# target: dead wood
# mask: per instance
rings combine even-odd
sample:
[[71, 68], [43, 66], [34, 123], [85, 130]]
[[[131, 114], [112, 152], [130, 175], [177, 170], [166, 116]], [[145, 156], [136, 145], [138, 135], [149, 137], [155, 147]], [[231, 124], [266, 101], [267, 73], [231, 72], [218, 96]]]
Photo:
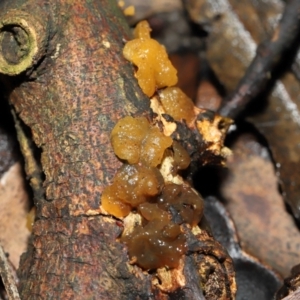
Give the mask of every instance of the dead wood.
[[[157, 273], [144, 272], [136, 266], [129, 264], [126, 247], [117, 240], [124, 226], [121, 221], [105, 214], [101, 208], [100, 198], [103, 190], [111, 181], [121, 163], [113, 153], [110, 143], [110, 133], [117, 120], [127, 115], [143, 115], [151, 119], [150, 103], [137, 85], [133, 68], [122, 56], [124, 41], [130, 38], [129, 30], [119, 9], [114, 1], [32, 1], [16, 0], [0, 2], [0, 78], [6, 85], [14, 113], [20, 146], [26, 162], [25, 168], [33, 190], [37, 214], [28, 251], [22, 257], [18, 274], [20, 279], [19, 291], [22, 299], [170, 299], [179, 295], [184, 299], [203, 299], [203, 290], [208, 299], [233, 299], [236, 288], [232, 261], [224, 249], [204, 229], [193, 232], [187, 227], [186, 232], [190, 242], [188, 255], [182, 258], [180, 270], [162, 270]], [[220, 154], [215, 152], [214, 141], [206, 140], [205, 135], [182, 124], [178, 124], [181, 130], [173, 135], [180, 141], [185, 140], [195, 161], [205, 162], [216, 161], [220, 163]], [[220, 130], [217, 147], [221, 147], [229, 122], [219, 116], [200, 114], [198, 122], [205, 118], [204, 124], [211, 124]], [[199, 145], [192, 145], [190, 141], [197, 141]], [[181, 134], [190, 132], [189, 138]]]

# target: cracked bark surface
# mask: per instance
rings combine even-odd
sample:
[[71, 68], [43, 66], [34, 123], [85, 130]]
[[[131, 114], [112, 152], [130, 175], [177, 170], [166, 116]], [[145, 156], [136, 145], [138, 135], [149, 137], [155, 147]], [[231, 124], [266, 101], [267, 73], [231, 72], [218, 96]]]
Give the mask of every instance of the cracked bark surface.
[[[231, 260], [223, 249], [205, 230], [199, 231], [197, 237], [205, 236], [205, 240], [184, 258], [183, 284], [174, 281], [167, 292], [154, 283], [155, 276], [129, 264], [126, 246], [116, 241], [122, 230], [120, 221], [103, 214], [100, 205], [100, 197], [104, 187], [110, 184], [115, 173], [121, 164], [112, 151], [110, 143], [110, 133], [117, 120], [127, 115], [144, 115], [150, 117], [150, 102], [141, 91], [133, 75], [133, 67], [123, 58], [122, 51], [124, 40], [129, 39], [128, 28], [115, 2], [107, 0], [99, 1], [88, 0], [84, 1], [32, 1], [17, 0], [0, 2], [0, 78], [6, 85], [8, 98], [13, 108], [20, 145], [26, 162], [25, 170], [32, 186], [37, 214], [28, 251], [22, 256], [18, 273], [20, 281], [19, 290], [22, 299], [171, 299], [180, 294], [181, 299], [204, 299], [200, 284], [208, 278], [200, 278], [199, 272], [205, 274], [206, 260], [214, 259], [214, 280], [223, 278], [215, 287], [213, 282], [206, 290], [215, 290], [218, 299], [233, 299], [235, 291], [234, 273]], [[198, 262], [200, 253], [202, 267]], [[198, 239], [193, 235], [193, 244]], [[213, 294], [206, 299], [215, 299]], [[187, 228], [187, 235], [193, 234]], [[215, 254], [221, 252], [221, 257]]]

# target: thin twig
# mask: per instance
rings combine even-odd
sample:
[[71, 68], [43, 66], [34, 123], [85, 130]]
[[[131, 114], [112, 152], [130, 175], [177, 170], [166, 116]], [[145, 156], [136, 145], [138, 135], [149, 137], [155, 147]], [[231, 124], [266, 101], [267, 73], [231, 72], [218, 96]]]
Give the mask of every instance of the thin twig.
[[5, 253], [1, 245], [0, 246], [0, 274], [7, 293], [9, 300], [20, 300], [20, 298], [17, 287], [12, 271]]
[[234, 118], [245, 108], [247, 104], [259, 94], [271, 77], [271, 73], [277, 65], [281, 56], [295, 41], [300, 31], [300, 0], [289, 0], [286, 5], [285, 10], [280, 21], [271, 38], [265, 42], [264, 42], [258, 47], [256, 56], [248, 68], [244, 76], [233, 93], [223, 105], [220, 110], [220, 114], [229, 117]]

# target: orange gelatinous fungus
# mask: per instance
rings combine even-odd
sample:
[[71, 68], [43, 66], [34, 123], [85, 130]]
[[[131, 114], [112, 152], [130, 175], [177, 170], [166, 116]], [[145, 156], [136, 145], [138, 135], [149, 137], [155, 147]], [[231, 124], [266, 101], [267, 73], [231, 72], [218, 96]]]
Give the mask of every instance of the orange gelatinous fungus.
[[166, 149], [172, 145], [172, 139], [166, 136], [156, 127], [150, 126], [150, 125], [146, 118], [142, 117], [138, 118], [128, 116], [118, 121], [111, 134], [111, 141], [115, 154], [121, 159], [125, 160], [130, 164], [135, 164], [141, 161], [146, 165], [151, 167], [155, 167], [160, 164]]
[[140, 153], [141, 143], [144, 138], [149, 130], [150, 125], [147, 119], [143, 117], [138, 118], [134, 118], [130, 116], [125, 116], [127, 117], [120, 119], [113, 129], [111, 135], [111, 142], [115, 153], [119, 158], [127, 161], [128, 163], [133, 164], [138, 162], [140, 157]]
[[[129, 255], [134, 263], [146, 270], [151, 270], [163, 267], [175, 268], [179, 265], [180, 259], [187, 251], [186, 238], [180, 225], [186, 223], [192, 227], [197, 226], [203, 216], [203, 199], [191, 187], [165, 182], [158, 168], [164, 157], [173, 156], [174, 161], [173, 166], [174, 171], [186, 169], [189, 165], [191, 160], [187, 151], [182, 145], [163, 133], [159, 128], [151, 125], [145, 117], [136, 118], [128, 116], [118, 121], [111, 134], [111, 142], [115, 153], [118, 157], [126, 162], [117, 172], [112, 185], [106, 188], [102, 195], [102, 207], [109, 213], [116, 217], [126, 217], [133, 210], [141, 215], [141, 223], [136, 225], [129, 231], [125, 230], [120, 240], [127, 245]], [[137, 68], [135, 75], [143, 92], [150, 97], [159, 89], [166, 88], [159, 91], [159, 97], [165, 112], [178, 121], [185, 120], [188, 124], [195, 120], [194, 103], [179, 88], [173, 87], [177, 82], [177, 72], [171, 63], [164, 47], [150, 37], [151, 29], [147, 21], [141, 21], [134, 30], [135, 39], [126, 43], [123, 52], [125, 58], [132, 62]]]
[[33, 206], [30, 211], [29, 211], [27, 215], [26, 226], [29, 231], [32, 232], [33, 225], [35, 220], [36, 214], [36, 208], [37, 207]]
[[160, 229], [169, 224], [170, 222], [169, 214], [165, 211], [160, 208], [159, 207], [157, 203], [144, 203], [138, 206], [138, 210], [143, 217], [148, 221], [152, 221], [156, 220], [157, 224], [159, 224]]
[[188, 123], [192, 122], [195, 119], [194, 104], [190, 98], [178, 87], [169, 87], [160, 91], [159, 92], [160, 100], [167, 114], [171, 116], [177, 121], [185, 120]]
[[125, 8], [123, 12], [125, 16], [134, 16], [135, 12], [135, 7], [132, 5], [128, 6], [127, 8]]
[[167, 266], [171, 268], [177, 267], [182, 256], [186, 251], [186, 240], [184, 234], [180, 231], [180, 226], [171, 222], [166, 211], [159, 208], [157, 204], [153, 203], [144, 203], [139, 206], [139, 211], [144, 218], [149, 221], [144, 227], [140, 226], [136, 227], [131, 233], [122, 237], [120, 240], [127, 244], [129, 255], [135, 258], [138, 265], [145, 269], [149, 270]]
[[125, 164], [120, 168], [114, 178], [114, 181], [112, 185], [107, 187], [104, 191], [101, 198], [102, 206], [106, 211], [116, 217], [124, 217], [128, 215], [132, 208], [136, 207], [140, 204], [145, 202], [150, 198], [159, 194], [163, 184], [163, 180], [162, 176], [158, 170], [154, 168], [137, 165], [129, 165]]
[[191, 159], [188, 153], [185, 149], [179, 142], [175, 141], [173, 141], [173, 143], [172, 147], [174, 155], [173, 155], [176, 168], [180, 170], [182, 170], [186, 169], [189, 165], [191, 161]]
[[190, 224], [192, 226], [196, 226], [200, 221], [202, 219], [204, 207], [204, 202], [201, 196], [189, 187], [180, 185], [172, 184], [166, 184], [162, 192], [162, 195], [159, 202], [161, 207], [164, 207], [166, 210], [172, 206], [178, 213], [181, 217], [183, 222]]
[[114, 185], [106, 187], [102, 194], [101, 201], [102, 206], [105, 210], [108, 213], [116, 217], [121, 218], [126, 216], [130, 213], [131, 209], [131, 206], [121, 201], [116, 195], [115, 186]]
[[163, 267], [176, 268], [179, 264], [180, 259], [186, 251], [186, 237], [181, 233], [172, 240], [170, 242], [169, 238], [164, 236], [164, 231], [156, 228], [157, 223], [153, 222], [148, 223], [146, 227], [140, 227], [133, 231], [131, 235], [127, 236], [122, 241], [127, 244], [130, 257], [134, 257], [138, 265], [144, 269], [151, 270]]
[[135, 31], [136, 38], [126, 43], [123, 52], [124, 57], [131, 62], [138, 68], [135, 75], [142, 90], [147, 96], [152, 97], [156, 90], [165, 87], [174, 85], [178, 82], [177, 71], [173, 66], [164, 47], [155, 40], [150, 38], [150, 29], [149, 24], [145, 21], [144, 21], [138, 25]]
[[115, 192], [118, 198], [125, 203], [131, 205], [131, 207], [135, 207], [140, 204], [146, 202], [148, 198], [152, 197], [156, 195], [160, 192], [163, 181], [162, 177], [160, 173], [155, 171], [154, 168], [149, 168], [144, 166], [134, 165], [123, 165], [117, 173], [114, 179], [113, 185], [117, 187]]
[[148, 39], [152, 38], [150, 36], [151, 28], [148, 22], [144, 20], [144, 21], [139, 22], [136, 26], [134, 30], [134, 38], [137, 39]]
[[171, 146], [173, 141], [171, 137], [168, 137], [163, 134], [157, 127], [152, 127], [145, 138], [142, 143], [141, 152], [141, 161], [147, 165], [154, 167], [158, 166], [161, 162], [165, 151], [167, 148]]

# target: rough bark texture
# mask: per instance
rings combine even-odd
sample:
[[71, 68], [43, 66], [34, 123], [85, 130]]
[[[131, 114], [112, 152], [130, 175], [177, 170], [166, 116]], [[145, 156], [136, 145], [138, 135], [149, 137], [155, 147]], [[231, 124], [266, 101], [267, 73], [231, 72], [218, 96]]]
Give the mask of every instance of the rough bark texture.
[[[0, 2], [0, 64], [9, 60], [13, 66], [2, 66], [1, 79], [7, 83], [10, 102], [13, 106], [19, 141], [26, 163], [25, 169], [33, 188], [37, 210], [37, 219], [34, 225], [32, 239], [27, 253], [21, 258], [19, 274], [21, 299], [170, 299], [179, 293], [182, 299], [203, 299], [199, 273], [207, 267], [200, 264], [197, 257], [204, 252], [203, 262], [221, 251], [223, 256], [214, 258], [214, 268], [225, 272], [212, 272], [218, 293], [206, 299], [234, 299], [235, 281], [231, 260], [221, 246], [203, 231], [199, 230], [198, 235], [193, 235], [194, 240], [203, 236], [209, 241], [209, 251], [203, 250], [206, 240], [192, 251], [190, 257], [182, 259], [184, 267], [183, 284], [172, 282], [170, 288], [165, 290], [153, 281], [153, 276], [129, 264], [126, 247], [116, 240], [123, 229], [120, 221], [105, 215], [100, 206], [100, 198], [104, 187], [110, 184], [116, 170], [121, 164], [112, 151], [109, 135], [117, 120], [127, 115], [148, 115], [150, 111], [150, 102], [141, 91], [133, 75], [133, 67], [123, 58], [122, 48], [129, 31], [115, 2], [107, 0], [97, 1], [46, 0], [34, 1], [15, 0]], [[26, 55], [31, 55], [25, 66], [22, 62]], [[172, 279], [180, 276], [174, 270]], [[193, 280], [189, 282], [189, 274], [193, 274]], [[31, 41], [34, 34], [37, 44]], [[214, 288], [214, 281], [208, 288]], [[192, 232], [187, 228], [187, 236]], [[219, 277], [225, 278], [218, 283]]]
[[[11, 102], [20, 118], [31, 129], [34, 142], [42, 151], [41, 159], [45, 180], [41, 188], [45, 193], [43, 199], [35, 199], [37, 210], [37, 220], [33, 229], [32, 248], [24, 255], [20, 265], [20, 290], [22, 299], [61, 299], [82, 298], [121, 299], [135, 299], [137, 294], [146, 299], [151, 295], [149, 281], [139, 280], [145, 276], [139, 271], [139, 276], [132, 276], [129, 268], [126, 263], [128, 259], [126, 250], [122, 244], [115, 242], [121, 230], [114, 219], [101, 217], [99, 205], [101, 192], [113, 177], [114, 171], [120, 164], [111, 150], [109, 133], [119, 118], [129, 114], [140, 113], [148, 108], [149, 102], [139, 90], [136, 83], [126, 76], [133, 71], [120, 53], [123, 44], [122, 37], [128, 37], [125, 24], [120, 23], [118, 16], [119, 12], [112, 1], [39, 1], [25, 2], [4, 2], [0, 12], [7, 12], [10, 7], [30, 13], [34, 11], [34, 18], [45, 28], [48, 45], [36, 68], [28, 75], [31, 80], [16, 77], [16, 82], [22, 81], [13, 91], [10, 96]], [[131, 283], [132, 288], [130, 292], [123, 286], [118, 278], [128, 279]]]

